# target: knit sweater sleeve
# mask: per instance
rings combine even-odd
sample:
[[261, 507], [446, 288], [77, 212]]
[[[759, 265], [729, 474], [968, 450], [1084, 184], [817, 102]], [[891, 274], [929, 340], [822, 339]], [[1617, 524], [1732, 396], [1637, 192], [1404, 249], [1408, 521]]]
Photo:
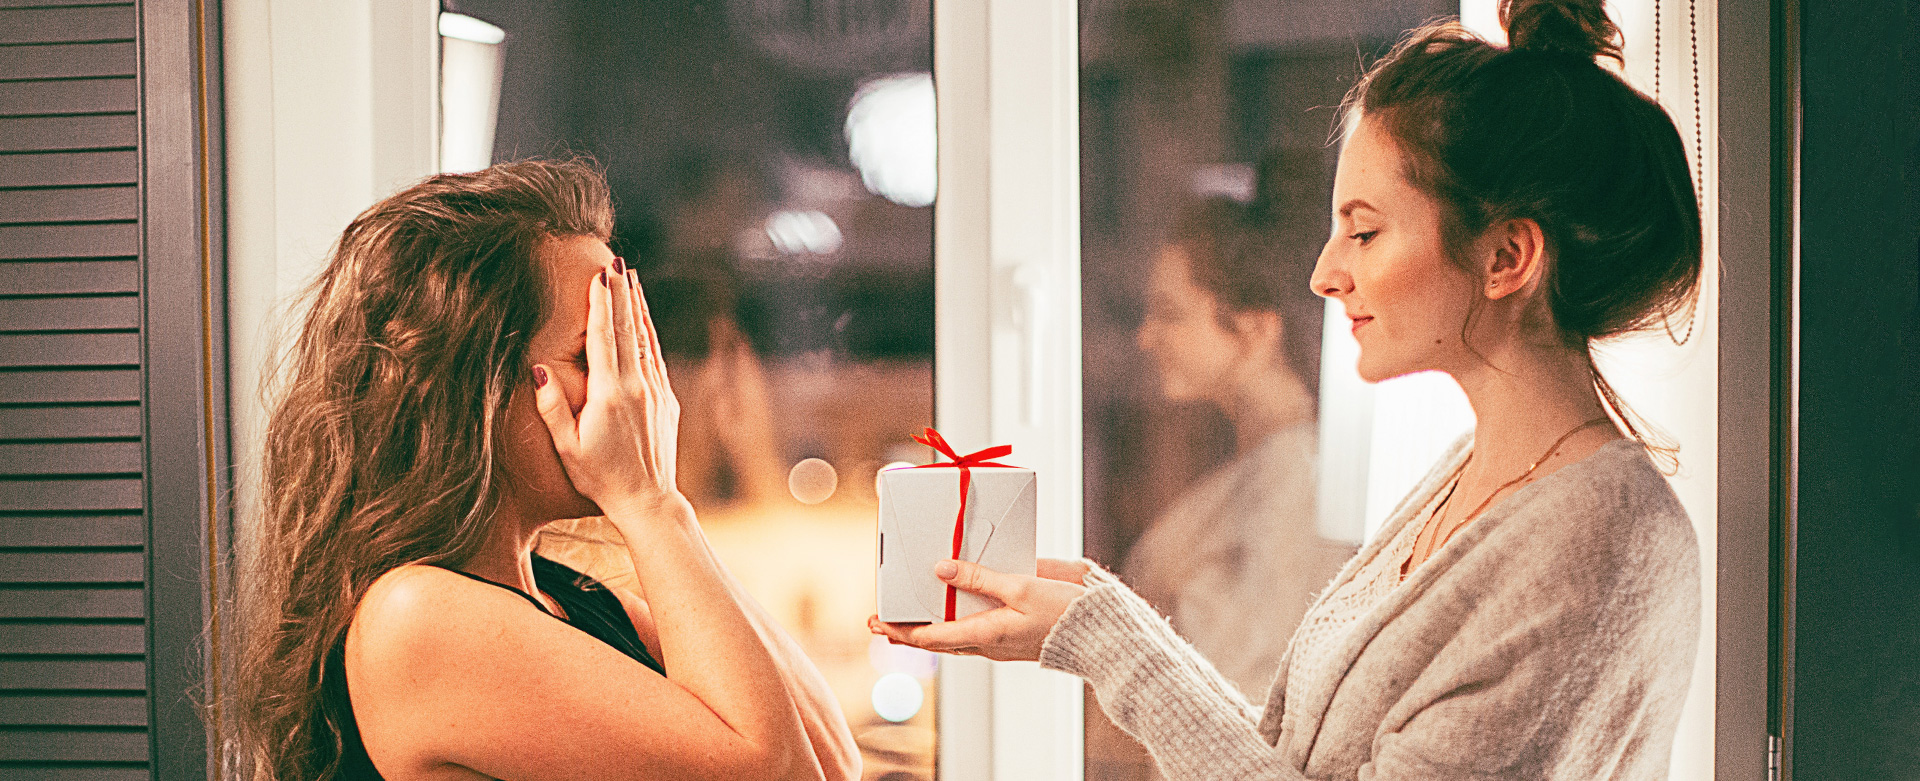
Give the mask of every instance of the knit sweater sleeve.
[[1073, 674], [1088, 681], [1109, 718], [1149, 749], [1164, 775], [1174, 781], [1228, 778], [1273, 781], [1294, 781], [1306, 778], [1259, 734], [1257, 715], [1244, 696], [1189, 644], [1180, 638], [1162, 616], [1108, 572], [1095, 566], [1084, 580], [1089, 590], [1069, 605], [1044, 642], [1039, 661], [1043, 667]]

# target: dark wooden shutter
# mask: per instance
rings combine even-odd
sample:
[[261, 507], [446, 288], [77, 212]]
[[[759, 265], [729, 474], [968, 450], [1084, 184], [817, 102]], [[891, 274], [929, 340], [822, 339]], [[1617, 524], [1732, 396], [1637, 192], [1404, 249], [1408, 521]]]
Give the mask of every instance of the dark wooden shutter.
[[[0, 779], [206, 778], [205, 735], [187, 698], [207, 649], [200, 639], [211, 597], [207, 551], [209, 476], [224, 448], [224, 403], [213, 406], [212, 287], [211, 200], [205, 198], [205, 97], [191, 48], [200, 30], [186, 2], [85, 3], [57, 0], [0, 0]], [[159, 200], [185, 201], [156, 213]]]

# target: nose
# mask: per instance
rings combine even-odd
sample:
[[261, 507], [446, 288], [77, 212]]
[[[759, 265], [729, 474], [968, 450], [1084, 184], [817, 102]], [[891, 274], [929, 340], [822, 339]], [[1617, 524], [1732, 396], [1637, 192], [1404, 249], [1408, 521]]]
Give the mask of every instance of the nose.
[[1143, 318], [1135, 334], [1136, 347], [1150, 354], [1154, 353], [1162, 341], [1161, 334], [1162, 327], [1157, 316], [1150, 314]]
[[1329, 239], [1318, 258], [1310, 282], [1312, 290], [1318, 295], [1329, 298], [1338, 298], [1352, 291], [1352, 279], [1339, 261], [1335, 240]]

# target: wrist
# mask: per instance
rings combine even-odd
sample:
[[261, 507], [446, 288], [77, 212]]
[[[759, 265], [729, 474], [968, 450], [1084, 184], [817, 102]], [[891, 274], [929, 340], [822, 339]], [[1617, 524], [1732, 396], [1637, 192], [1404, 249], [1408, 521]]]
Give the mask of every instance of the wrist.
[[645, 498], [636, 498], [599, 504], [601, 510], [612, 524], [623, 531], [630, 526], [684, 523], [691, 524], [695, 522], [695, 513], [689, 501], [678, 491]]

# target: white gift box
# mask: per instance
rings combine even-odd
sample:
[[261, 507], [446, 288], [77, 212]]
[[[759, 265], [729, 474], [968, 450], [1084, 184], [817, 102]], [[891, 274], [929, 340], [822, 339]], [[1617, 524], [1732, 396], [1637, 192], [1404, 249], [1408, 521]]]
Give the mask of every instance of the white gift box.
[[[947, 587], [933, 573], [935, 563], [952, 557], [954, 527], [960, 506], [960, 469], [953, 467], [895, 468], [879, 475], [879, 565], [877, 577], [878, 615], [883, 622], [943, 622]], [[968, 467], [971, 474], [960, 560], [976, 562], [999, 572], [1033, 576], [1035, 572], [1036, 475], [1032, 470], [1012, 467]], [[1000, 606], [998, 600], [957, 590], [955, 618], [959, 618]]]

